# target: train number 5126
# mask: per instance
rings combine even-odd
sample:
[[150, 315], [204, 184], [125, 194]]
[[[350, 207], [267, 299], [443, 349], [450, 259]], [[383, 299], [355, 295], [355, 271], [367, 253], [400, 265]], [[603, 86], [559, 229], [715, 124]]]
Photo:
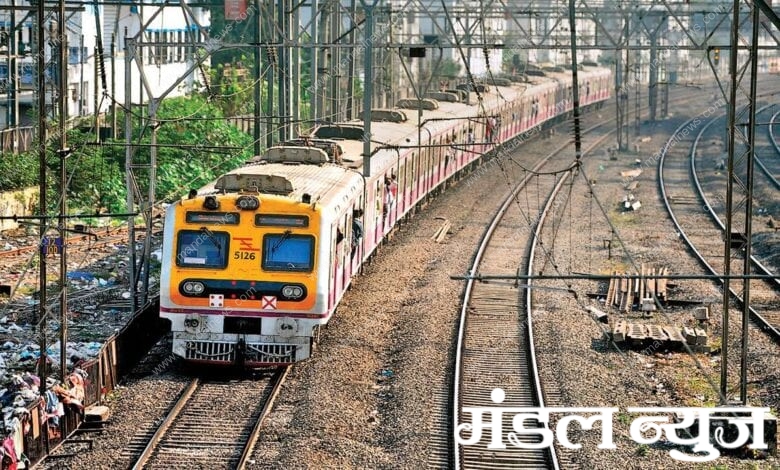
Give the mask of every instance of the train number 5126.
[[241, 251], [238, 251], [234, 252], [233, 258], [237, 260], [239, 259], [248, 260], [253, 260], [257, 259], [255, 253], [245, 252]]

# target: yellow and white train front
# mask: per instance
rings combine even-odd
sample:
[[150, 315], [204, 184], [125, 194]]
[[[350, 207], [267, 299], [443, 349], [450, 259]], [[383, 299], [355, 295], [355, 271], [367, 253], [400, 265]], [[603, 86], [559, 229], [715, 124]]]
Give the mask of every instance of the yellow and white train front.
[[198, 196], [178, 202], [170, 207], [166, 217], [161, 288], [161, 316], [170, 320], [173, 336], [173, 353], [188, 361], [218, 364], [242, 364], [249, 367], [286, 364], [308, 358], [311, 352], [311, 339], [318, 325], [328, 322], [327, 294], [317, 290], [318, 266], [323, 263], [327, 266], [328, 255], [317, 249], [320, 231], [318, 210], [311, 205], [291, 200], [288, 196], [261, 194], [251, 195], [234, 193]]

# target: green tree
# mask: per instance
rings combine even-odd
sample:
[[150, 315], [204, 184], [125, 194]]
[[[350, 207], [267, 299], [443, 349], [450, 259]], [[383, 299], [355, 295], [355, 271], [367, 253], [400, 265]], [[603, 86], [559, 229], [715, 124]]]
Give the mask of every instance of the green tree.
[[[191, 188], [198, 188], [213, 180], [219, 175], [238, 166], [252, 156], [252, 138], [225, 121], [222, 109], [201, 96], [164, 99], [158, 111], [158, 119], [161, 123], [157, 133], [157, 159], [156, 198], [160, 201], [172, 201], [182, 196]], [[148, 161], [150, 148], [142, 145], [138, 150], [138, 161]], [[150, 131], [136, 137], [143, 144], [151, 144]], [[143, 190], [144, 182], [149, 180], [142, 177], [139, 180]]]

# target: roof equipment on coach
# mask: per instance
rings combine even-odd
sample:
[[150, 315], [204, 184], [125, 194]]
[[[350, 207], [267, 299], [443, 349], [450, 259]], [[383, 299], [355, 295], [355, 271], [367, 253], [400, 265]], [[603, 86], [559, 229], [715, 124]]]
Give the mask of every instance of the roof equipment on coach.
[[372, 122], [378, 121], [379, 122], [405, 122], [408, 120], [407, 116], [403, 111], [391, 109], [372, 109], [371, 114], [371, 118]]
[[263, 156], [262, 160], [271, 163], [293, 163], [316, 164], [322, 164], [330, 161], [328, 154], [323, 150], [319, 148], [311, 146], [278, 146], [269, 148]]
[[419, 100], [418, 99], [406, 99], [401, 99], [396, 102], [396, 107], [400, 108], [413, 109], [434, 110], [438, 109], [438, 101], [431, 99], [425, 99]]
[[294, 191], [292, 182], [285, 177], [278, 175], [256, 174], [229, 173], [220, 177], [215, 184], [215, 188], [219, 191], [236, 193], [239, 192], [249, 192], [275, 194], [288, 195]]

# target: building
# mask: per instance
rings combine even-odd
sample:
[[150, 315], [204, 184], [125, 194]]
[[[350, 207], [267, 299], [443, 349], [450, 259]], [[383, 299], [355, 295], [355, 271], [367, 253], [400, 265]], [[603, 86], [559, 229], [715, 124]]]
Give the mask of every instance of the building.
[[[147, 102], [150, 94], [156, 98], [173, 86], [168, 97], [187, 93], [197, 86], [198, 77], [187, 72], [195, 62], [196, 46], [206, 38], [209, 25], [209, 13], [205, 8], [173, 6], [160, 7], [136, 6], [131, 3], [101, 3], [97, 7], [87, 4], [75, 7], [69, 2], [66, 12], [68, 72], [65, 101], [69, 118], [93, 115], [95, 111], [106, 112], [114, 101], [125, 105], [125, 78], [126, 38], [134, 38], [144, 27], [144, 34], [139, 37], [139, 42], [154, 44], [139, 48], [139, 61], [132, 61], [130, 73], [131, 97], [133, 103]], [[0, 47], [0, 129], [29, 125], [35, 121], [37, 79], [35, 8], [28, 0], [0, 0], [0, 33], [5, 39]], [[58, 98], [57, 47], [58, 27], [55, 11], [46, 11], [44, 59], [46, 63], [46, 103], [50, 113]], [[101, 35], [103, 55], [98, 54], [98, 31]]]

